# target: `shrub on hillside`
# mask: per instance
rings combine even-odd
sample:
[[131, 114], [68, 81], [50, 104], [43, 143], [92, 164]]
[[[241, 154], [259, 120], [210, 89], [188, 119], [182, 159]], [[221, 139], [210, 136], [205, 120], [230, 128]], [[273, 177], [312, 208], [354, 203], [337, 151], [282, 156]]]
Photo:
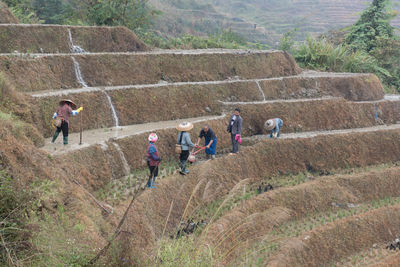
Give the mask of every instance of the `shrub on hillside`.
[[384, 69], [378, 66], [378, 62], [374, 57], [363, 51], [356, 51], [354, 52], [345, 45], [335, 46], [329, 43], [324, 39], [318, 40], [311, 37], [308, 37], [306, 42], [294, 49], [293, 53], [296, 60], [302, 65], [307, 68], [336, 72], [366, 72], [375, 73], [382, 77], [384, 76], [391, 75]]

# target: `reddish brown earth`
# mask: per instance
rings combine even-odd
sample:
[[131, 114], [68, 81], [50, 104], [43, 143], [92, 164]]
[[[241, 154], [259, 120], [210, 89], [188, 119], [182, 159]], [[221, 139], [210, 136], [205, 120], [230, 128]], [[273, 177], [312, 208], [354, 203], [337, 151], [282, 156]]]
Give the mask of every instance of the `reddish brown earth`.
[[137, 37], [132, 31], [125, 27], [93, 27], [71, 26], [45, 25], [12, 24], [14, 25], [0, 25], [0, 53], [13, 53], [16, 51], [20, 53], [68, 53], [72, 52], [68, 31], [70, 28], [74, 45], [80, 46], [87, 52], [125, 52], [146, 51], [150, 49], [141, 41]]
[[[121, 237], [120, 243], [126, 256], [131, 262], [135, 262], [136, 257], [141, 258], [154, 244], [162, 232], [172, 201], [173, 206], [170, 218], [167, 224], [167, 233], [173, 232], [181, 217], [191, 213], [195, 209], [213, 201], [222, 198], [235, 184], [244, 179], [249, 178], [259, 179], [263, 177], [269, 177], [279, 173], [295, 173], [309, 169], [320, 171], [357, 166], [363, 166], [399, 160], [400, 154], [400, 149], [398, 141], [400, 130], [317, 137], [308, 139], [286, 140], [273, 141], [265, 140], [252, 147], [246, 148], [238, 155], [232, 156], [206, 163], [192, 170], [191, 174], [185, 177], [177, 176], [161, 182], [161, 190], [145, 191], [135, 202], [133, 208], [129, 211], [128, 220], [123, 229], [132, 234]], [[139, 247], [143, 248], [143, 252], [135, 250]]]
[[[133, 85], [138, 84], [156, 84], [162, 80], [170, 82], [211, 81], [224, 80], [231, 77], [238, 76], [244, 79], [249, 79], [275, 77], [295, 75], [301, 72], [291, 55], [277, 51], [246, 51], [218, 50], [217, 52], [197, 51], [184, 52], [180, 51], [172, 52], [154, 52], [131, 54], [105, 53], [86, 55], [73, 55], [80, 64], [83, 78], [89, 86]], [[81, 87], [76, 80], [73, 63], [71, 57], [66, 55], [52, 56], [48, 55], [35, 58], [14, 56], [0, 56], [0, 71], [4, 72], [6, 79], [22, 92], [28, 92], [46, 90], [52, 90]]]

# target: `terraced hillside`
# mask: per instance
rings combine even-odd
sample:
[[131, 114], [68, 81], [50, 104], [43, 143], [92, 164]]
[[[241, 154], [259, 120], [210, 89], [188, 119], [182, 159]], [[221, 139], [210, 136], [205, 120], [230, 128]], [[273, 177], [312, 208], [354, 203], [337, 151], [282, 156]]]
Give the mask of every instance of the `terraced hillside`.
[[[357, 20], [359, 13], [366, 7], [365, 3], [372, 1], [356, 0], [351, 1], [341, 0], [320, 0], [316, 1], [304, 0], [295, 1], [283, 0], [254, 0], [250, 1], [230, 0], [204, 0], [200, 1], [174, 0], [150, 0], [151, 4], [163, 12], [156, 25], [156, 29], [162, 29], [161, 32], [176, 35], [184, 33], [209, 33], [221, 29], [231, 29], [250, 40], [269, 44], [274, 47], [284, 33], [295, 28], [299, 30], [298, 40], [304, 40], [307, 34], [320, 35], [332, 29], [337, 29], [349, 26]], [[393, 25], [400, 26], [400, 17], [393, 20]], [[394, 4], [400, 4], [399, 0], [394, 0]], [[398, 10], [398, 6], [393, 7]]]
[[[187, 236], [169, 240], [187, 220], [204, 221], [203, 225], [192, 237], [194, 244], [192, 255], [202, 255], [202, 248], [206, 247], [213, 252], [212, 262], [202, 262], [208, 264], [291, 266], [320, 266], [326, 264], [352, 264], [353, 259], [360, 263], [396, 261], [395, 254], [385, 249], [385, 245], [400, 236], [398, 225], [400, 219], [398, 186], [400, 153], [400, 96], [384, 95], [382, 86], [376, 76], [368, 74], [322, 73], [301, 70], [290, 55], [279, 51], [212, 50], [184, 51], [147, 51], [134, 36], [125, 34], [121, 28], [77, 28], [65, 26], [28, 26], [46, 35], [51, 32], [50, 42], [29, 42], [35, 53], [17, 53], [13, 50], [26, 51], [26, 26], [0, 25], [1, 31], [10, 33], [8, 41], [19, 48], [0, 47], [0, 68], [4, 82], [14, 89], [8, 93], [7, 104], [31, 128], [29, 138], [40, 136], [39, 141], [26, 144], [16, 141], [18, 130], [5, 132], [0, 142], [1, 162], [10, 175], [27, 183], [39, 177], [59, 181], [63, 198], [55, 205], [51, 198], [42, 204], [41, 210], [63, 210], [85, 234], [74, 240], [76, 247], [89, 247], [92, 263], [119, 266], [125, 264], [152, 265], [173, 264], [184, 266], [183, 257], [164, 258], [156, 253], [163, 250], [162, 242], [183, 242]], [[190, 121], [195, 125], [192, 138], [207, 122], [218, 136], [218, 158], [212, 161], [198, 160], [187, 177], [177, 174], [175, 147], [177, 122]], [[85, 109], [80, 116], [71, 119], [70, 145], [63, 147], [59, 140], [53, 145], [48, 138], [52, 133], [51, 118], [60, 98], [70, 98]], [[147, 178], [145, 156], [148, 133], [156, 131], [159, 136], [158, 146], [164, 162], [158, 188], [144, 191]], [[244, 142], [239, 154], [229, 155], [230, 138], [226, 131], [229, 115], [235, 107], [241, 107], [244, 124]], [[263, 127], [265, 119], [282, 117], [284, 125], [281, 139], [269, 139]], [[119, 36], [113, 39], [113, 45], [92, 46], [104, 32]], [[80, 127], [83, 131], [80, 145]], [[268, 183], [269, 192], [263, 192]]]
[[18, 19], [15, 17], [13, 15], [8, 8], [6, 4], [0, 1], [0, 23], [18, 23]]

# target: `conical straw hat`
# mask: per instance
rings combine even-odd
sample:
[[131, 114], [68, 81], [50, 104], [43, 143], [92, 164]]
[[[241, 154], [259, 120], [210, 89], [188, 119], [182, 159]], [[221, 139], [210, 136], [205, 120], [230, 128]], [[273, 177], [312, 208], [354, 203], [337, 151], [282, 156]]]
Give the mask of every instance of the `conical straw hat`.
[[58, 103], [61, 105], [63, 105], [65, 103], [70, 103], [70, 104], [72, 108], [72, 109], [76, 109], [77, 106], [72, 100], [68, 99], [63, 99]]
[[180, 124], [176, 127], [177, 130], [182, 132], [185, 131], [185, 132], [188, 131], [192, 130], [194, 126], [193, 125], [192, 123], [188, 122], [184, 122]]
[[267, 120], [265, 123], [265, 128], [268, 132], [269, 131], [273, 130], [276, 126], [276, 120], [274, 119], [269, 119], [271, 120]]

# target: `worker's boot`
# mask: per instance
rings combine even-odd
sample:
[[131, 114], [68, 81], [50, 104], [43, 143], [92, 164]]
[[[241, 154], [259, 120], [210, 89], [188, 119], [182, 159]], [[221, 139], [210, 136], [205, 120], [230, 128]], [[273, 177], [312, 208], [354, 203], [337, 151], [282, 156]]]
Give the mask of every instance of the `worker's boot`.
[[51, 142], [54, 143], [58, 136], [60, 132], [56, 131], [54, 134]]
[[68, 145], [68, 136], [64, 136], [63, 139], [64, 145]]
[[150, 176], [147, 183], [147, 187], [150, 188], [155, 188], [153, 184], [152, 185], [152, 180], [153, 180], [151, 176]]
[[180, 163], [181, 170], [180, 173], [184, 175], [188, 174], [189, 172], [190, 171], [186, 170], [186, 162], [188, 161], [184, 160], [181, 160]]
[[157, 184], [156, 183], [157, 176], [154, 176], [152, 182], [152, 186], [159, 185]]

